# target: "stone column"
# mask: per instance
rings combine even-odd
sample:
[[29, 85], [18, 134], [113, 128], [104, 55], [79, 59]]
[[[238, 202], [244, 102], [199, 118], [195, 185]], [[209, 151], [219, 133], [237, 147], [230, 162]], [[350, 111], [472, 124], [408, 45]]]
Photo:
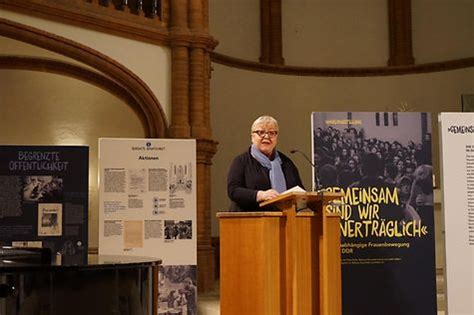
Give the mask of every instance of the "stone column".
[[270, 6], [270, 0], [260, 0], [260, 36], [261, 54], [259, 59], [261, 63], [270, 63], [270, 52], [271, 48], [270, 44], [271, 40], [271, 29]]
[[204, 68], [205, 57], [204, 48], [192, 46], [191, 50], [190, 63], [190, 114], [191, 134], [193, 138], [200, 139], [209, 138], [208, 130], [206, 130], [205, 124], [205, 107], [204, 102], [205, 100], [204, 95], [205, 91], [204, 86], [205, 83]]
[[284, 62], [282, 55], [282, 21], [281, 0], [260, 0], [260, 23], [261, 51], [260, 62], [265, 63], [282, 65]]
[[157, 13], [159, 14], [164, 26], [168, 26], [169, 25], [170, 11], [170, 5], [169, 1], [171, 0], [161, 0], [161, 12]]
[[388, 0], [389, 31], [389, 40], [390, 54], [388, 62], [388, 66], [396, 66], [413, 65], [415, 61], [414, 60], [412, 48], [412, 35], [411, 12], [411, 0]]
[[170, 35], [171, 39], [172, 67], [172, 93], [171, 100], [172, 104], [171, 119], [169, 130], [169, 135], [174, 138], [188, 138], [192, 135], [189, 123], [189, 52], [188, 50], [190, 37], [190, 33], [187, 26], [188, 11], [187, 4], [187, 0], [174, 0], [170, 2], [171, 20]]
[[271, 31], [271, 39], [270, 37], [271, 44], [270, 59], [270, 63], [273, 64], [283, 65], [284, 63], [282, 47], [282, 13], [281, 0], [270, 0], [270, 9]]
[[204, 53], [206, 46], [203, 23], [204, 19], [203, 10], [203, 5], [202, 0], [190, 0], [190, 29], [193, 34], [194, 35], [190, 53], [190, 113], [191, 133], [192, 137], [198, 139], [209, 138], [209, 136], [204, 125], [204, 117], [205, 113], [204, 108], [204, 84], [205, 78], [204, 73], [205, 69], [204, 62]]
[[190, 15], [189, 26], [193, 37], [190, 49], [190, 83], [189, 87], [190, 99], [190, 105], [189, 120], [191, 128], [191, 137], [197, 140], [197, 218], [198, 276], [198, 289], [202, 292], [212, 290], [214, 283], [214, 255], [211, 243], [211, 224], [210, 215], [211, 211], [210, 186], [210, 174], [211, 160], [216, 151], [216, 144], [211, 138], [209, 101], [208, 94], [209, 79], [207, 63], [209, 59], [209, 52], [214, 45], [208, 33], [208, 22], [207, 13], [203, 10], [208, 8], [207, 0], [189, 0], [189, 11]]
[[216, 143], [211, 140], [197, 139], [197, 159], [198, 195], [198, 220], [197, 224], [198, 236], [198, 287], [200, 291], [204, 292], [212, 290], [215, 280], [215, 269], [220, 267], [214, 265], [214, 252], [211, 243], [211, 199], [210, 185], [211, 163], [212, 158], [216, 152]]

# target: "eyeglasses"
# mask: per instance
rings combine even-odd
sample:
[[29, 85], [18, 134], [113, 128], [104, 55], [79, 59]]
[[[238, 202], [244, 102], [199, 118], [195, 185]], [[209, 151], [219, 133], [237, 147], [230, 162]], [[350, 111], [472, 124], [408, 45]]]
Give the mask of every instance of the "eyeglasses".
[[256, 130], [251, 133], [254, 133], [258, 135], [258, 136], [262, 138], [266, 135], [268, 135], [269, 138], [273, 138], [277, 136], [278, 132], [279, 131], [268, 131], [260, 130]]

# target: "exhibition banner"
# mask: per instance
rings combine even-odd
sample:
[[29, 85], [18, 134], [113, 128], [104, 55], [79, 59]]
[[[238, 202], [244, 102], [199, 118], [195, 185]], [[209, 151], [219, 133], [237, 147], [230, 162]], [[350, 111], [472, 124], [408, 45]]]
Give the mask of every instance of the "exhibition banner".
[[27, 146], [5, 145], [0, 147], [0, 243], [7, 246], [50, 248], [53, 255], [60, 252], [62, 259], [70, 263], [76, 263], [80, 264], [86, 261], [88, 245], [88, 176], [89, 148], [84, 146]]
[[474, 113], [441, 113], [439, 117], [441, 146], [441, 166], [443, 207], [445, 230], [445, 252], [446, 256], [445, 273], [446, 297], [447, 301], [446, 305], [447, 315], [461, 315], [474, 314], [474, 180]]
[[158, 305], [160, 312], [172, 314], [196, 314], [197, 308], [196, 269], [197, 258], [196, 195], [196, 140], [156, 139], [99, 139], [99, 185], [100, 189], [99, 236], [99, 254], [142, 256], [160, 258], [163, 264], [160, 268]]
[[343, 315], [362, 315], [397, 314], [412, 315], [437, 313], [434, 234], [433, 193], [431, 143], [431, 121], [429, 113], [313, 112], [312, 116], [314, 180], [324, 190], [343, 193], [341, 200], [329, 205], [326, 210], [340, 213], [342, 274]]

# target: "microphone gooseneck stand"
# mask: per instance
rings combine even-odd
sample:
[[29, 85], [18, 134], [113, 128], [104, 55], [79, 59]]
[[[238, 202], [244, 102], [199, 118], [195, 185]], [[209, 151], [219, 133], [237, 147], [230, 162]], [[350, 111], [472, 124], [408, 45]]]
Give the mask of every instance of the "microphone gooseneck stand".
[[322, 189], [319, 177], [319, 174], [316, 165], [309, 159], [305, 153], [299, 150], [295, 149], [294, 149], [289, 152], [292, 154], [298, 153], [302, 155], [311, 166], [313, 170], [314, 177], [313, 179], [314, 183], [313, 187], [313, 191], [318, 192]]

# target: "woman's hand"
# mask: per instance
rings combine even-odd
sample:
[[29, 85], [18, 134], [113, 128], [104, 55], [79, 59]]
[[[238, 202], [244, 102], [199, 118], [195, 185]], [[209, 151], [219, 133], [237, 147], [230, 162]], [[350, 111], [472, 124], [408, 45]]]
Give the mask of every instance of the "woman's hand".
[[279, 194], [276, 190], [272, 189], [268, 189], [270, 190], [262, 191], [258, 191], [257, 194], [257, 202], [267, 201], [276, 197], [280, 195]]

